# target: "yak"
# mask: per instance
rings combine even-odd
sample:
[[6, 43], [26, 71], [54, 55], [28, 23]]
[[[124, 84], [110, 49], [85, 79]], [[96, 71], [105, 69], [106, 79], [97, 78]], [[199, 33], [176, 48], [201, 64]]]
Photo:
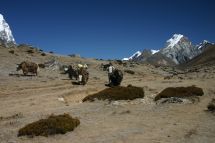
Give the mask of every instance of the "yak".
[[79, 84], [81, 84], [85, 85], [87, 82], [89, 78], [89, 72], [85, 69], [87, 68], [80, 68], [78, 72], [79, 82]]
[[119, 86], [120, 85], [123, 78], [123, 74], [121, 70], [115, 69], [111, 75], [110, 76], [110, 82], [111, 80], [110, 86]]
[[24, 61], [19, 64], [17, 64], [17, 71], [22, 70], [24, 75], [27, 75], [29, 72], [35, 74], [37, 77], [39, 69], [39, 68], [38, 64], [31, 62]]
[[76, 69], [71, 65], [69, 65], [67, 69], [66, 67], [64, 70], [66, 74], [68, 73], [70, 79], [73, 79], [73, 76], [77, 81], [78, 77], [78, 70]]

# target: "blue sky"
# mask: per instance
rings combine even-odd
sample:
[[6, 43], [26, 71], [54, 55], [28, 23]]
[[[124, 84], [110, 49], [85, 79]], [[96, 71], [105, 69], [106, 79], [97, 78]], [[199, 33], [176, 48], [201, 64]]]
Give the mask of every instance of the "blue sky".
[[107, 59], [120, 59], [124, 57], [128, 57], [138, 50], [149, 49], [159, 49], [164, 47], [165, 41], [169, 39], [175, 33], [179, 33], [187, 36], [195, 45], [206, 39], [212, 42], [215, 42], [215, 0], [18, 0], [14, 1], [4, 0], [0, 0], [1, 7], [0, 9], [0, 13], [4, 15], [11, 28], [16, 41], [18, 44], [25, 43], [31, 44], [40, 48], [46, 51], [53, 51], [56, 53], [68, 55], [69, 54], [79, 54], [84, 57], [100, 58]]

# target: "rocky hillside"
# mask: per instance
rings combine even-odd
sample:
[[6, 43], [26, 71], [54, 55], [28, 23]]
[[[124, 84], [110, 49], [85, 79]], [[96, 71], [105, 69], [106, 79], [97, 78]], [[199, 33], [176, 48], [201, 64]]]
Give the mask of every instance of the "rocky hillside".
[[188, 62], [184, 64], [181, 65], [181, 67], [185, 67], [200, 66], [210, 66], [215, 65], [215, 45], [211, 45], [206, 47], [205, 47], [202, 53], [194, 58]]
[[[191, 41], [186, 37], [180, 34], [174, 34], [173, 37], [166, 41], [165, 47], [159, 50], [144, 50], [140, 54], [139, 50], [137, 55], [136, 53], [135, 56], [131, 56], [128, 60], [138, 62], [146, 62], [151, 64], [162, 65], [178, 65], [183, 64], [188, 62], [195, 57], [202, 53], [208, 47], [214, 45], [214, 44], [209, 42], [206, 40], [197, 45], [193, 45]], [[126, 59], [128, 58], [123, 58]]]

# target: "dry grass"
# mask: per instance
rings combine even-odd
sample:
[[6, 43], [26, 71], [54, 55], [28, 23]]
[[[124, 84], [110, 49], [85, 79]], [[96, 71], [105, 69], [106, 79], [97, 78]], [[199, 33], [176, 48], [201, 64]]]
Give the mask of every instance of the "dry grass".
[[204, 94], [202, 89], [198, 87], [192, 86], [188, 86], [190, 87], [169, 87], [165, 89], [156, 96], [154, 100], [156, 101], [162, 98], [178, 97], [181, 98], [187, 97], [198, 96], [202, 96]]
[[96, 97], [99, 100], [107, 100], [111, 101], [120, 100], [132, 100], [138, 98], [143, 98], [144, 96], [144, 92], [143, 88], [139, 87], [131, 86], [131, 85], [127, 87], [116, 86], [118, 87], [109, 88], [105, 89], [104, 90], [92, 95], [90, 95], [88, 96], [83, 99], [83, 102], [88, 101], [94, 101]]
[[42, 119], [38, 121], [31, 123], [20, 129], [18, 133], [18, 136], [25, 136], [23, 135], [32, 136], [45, 136], [57, 134], [65, 134], [66, 132], [73, 131], [80, 123], [79, 119], [75, 118], [72, 118], [69, 114], [65, 114], [63, 115], [52, 115], [50, 116], [46, 119]]

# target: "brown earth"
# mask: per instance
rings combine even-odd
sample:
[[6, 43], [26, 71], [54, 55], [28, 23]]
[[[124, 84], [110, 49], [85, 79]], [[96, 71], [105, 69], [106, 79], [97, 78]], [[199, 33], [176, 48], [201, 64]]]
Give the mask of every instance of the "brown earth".
[[[114, 63], [114, 66], [122, 70], [133, 70], [135, 74], [124, 73], [124, 77], [122, 82], [122, 86], [126, 86], [130, 84], [143, 88], [145, 93], [144, 98], [130, 101], [108, 101], [80, 102], [88, 95], [96, 93], [105, 89], [108, 80], [107, 73], [99, 68], [101, 63], [108, 63], [107, 61], [95, 60], [96, 59], [73, 58], [46, 53], [43, 57], [39, 51], [30, 54], [25, 51], [30, 50], [24, 46], [19, 49], [6, 49], [0, 46], [0, 130], [0, 143], [96, 143], [173, 143], [193, 143], [213, 143], [215, 139], [215, 118], [214, 114], [205, 111], [209, 102], [215, 97], [215, 66], [202, 67], [197, 70], [188, 72], [178, 71], [172, 68], [166, 67], [156, 67], [145, 64], [136, 64], [128, 63], [127, 67]], [[67, 113], [74, 117], [78, 117], [81, 123], [74, 131], [61, 135], [57, 135], [46, 137], [36, 137], [32, 138], [26, 137], [17, 137], [18, 130], [28, 124], [41, 119], [46, 118], [52, 114], [57, 115]], [[24, 60], [40, 63], [46, 62], [53, 59], [63, 64], [80, 63], [87, 63], [89, 67], [90, 78], [88, 82], [85, 86], [72, 84], [75, 80], [70, 80], [67, 75], [62, 74], [56, 67], [47, 67], [40, 70], [38, 77], [30, 76], [15, 76], [22, 72], [15, 72], [16, 64]], [[202, 88], [205, 94], [200, 97], [200, 101], [195, 103], [174, 103], [158, 104], [153, 101], [156, 94], [168, 87], [191, 86], [193, 85]], [[171, 76], [168, 79], [164, 80], [165, 76]], [[14, 53], [8, 52], [14, 50]], [[12, 73], [13, 77], [8, 75]]]

